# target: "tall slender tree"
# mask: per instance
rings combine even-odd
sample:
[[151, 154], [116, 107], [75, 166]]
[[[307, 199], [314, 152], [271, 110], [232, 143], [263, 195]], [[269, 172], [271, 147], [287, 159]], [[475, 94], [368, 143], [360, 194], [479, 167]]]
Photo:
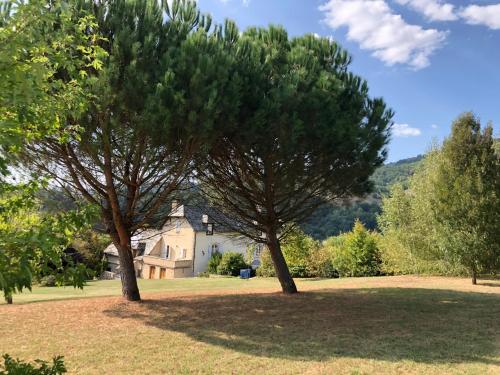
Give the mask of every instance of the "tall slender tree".
[[203, 142], [201, 135], [208, 134], [213, 122], [227, 108], [232, 107], [227, 55], [220, 41], [225, 37], [229, 43], [234, 34], [224, 32], [220, 27], [211, 27], [210, 17], [201, 15], [194, 2], [179, 0], [159, 2], [155, 0], [140, 0], [128, 1], [111, 0], [107, 1], [82, 1], [80, 6], [93, 12], [103, 39], [101, 46], [108, 54], [101, 71], [91, 76], [93, 99], [90, 106], [83, 116], [68, 119], [64, 125], [67, 135], [66, 143], [62, 144], [52, 137], [47, 137], [30, 145], [26, 160], [58, 181], [70, 194], [80, 195], [100, 208], [102, 220], [119, 253], [123, 295], [130, 301], [140, 300], [133, 260], [132, 236], [139, 231], [160, 222], [165, 215], [169, 202], [190, 173], [192, 156]]
[[348, 53], [331, 40], [310, 35], [290, 39], [284, 29], [273, 26], [267, 29], [249, 28], [231, 49], [237, 62], [233, 77], [238, 80], [241, 94], [238, 102], [224, 122], [215, 124], [216, 139], [207, 155], [198, 159], [197, 175], [203, 192], [215, 206], [232, 218], [228, 225], [248, 237], [268, 247], [284, 293], [293, 293], [297, 291], [280, 248], [280, 241], [287, 233], [285, 225], [303, 220], [325, 199], [331, 200], [363, 194], [370, 189], [369, 175], [384, 161], [392, 115], [382, 99], [371, 99], [368, 94], [368, 86], [362, 79], [348, 72], [351, 59]]
[[500, 177], [500, 156], [495, 152], [491, 125], [482, 130], [479, 120], [470, 113], [465, 113], [453, 123], [451, 136], [440, 147], [436, 147], [427, 154], [421, 165], [410, 179], [407, 192], [401, 186], [393, 188], [391, 196], [383, 200], [383, 209], [379, 223], [391, 255], [396, 270], [407, 272], [429, 272], [458, 273], [469, 272], [473, 284], [477, 284], [477, 276], [482, 273], [497, 273], [500, 269]]
[[477, 275], [481, 272], [499, 271], [500, 266], [500, 157], [495, 152], [492, 126], [488, 125], [482, 131], [480, 121], [471, 113], [465, 113], [453, 123], [451, 136], [443, 143], [441, 163], [437, 166], [437, 174], [434, 184], [434, 195], [432, 199], [432, 210], [436, 219], [440, 224], [442, 234], [448, 245], [447, 249], [454, 259], [469, 270], [472, 278], [472, 284], [476, 284]]

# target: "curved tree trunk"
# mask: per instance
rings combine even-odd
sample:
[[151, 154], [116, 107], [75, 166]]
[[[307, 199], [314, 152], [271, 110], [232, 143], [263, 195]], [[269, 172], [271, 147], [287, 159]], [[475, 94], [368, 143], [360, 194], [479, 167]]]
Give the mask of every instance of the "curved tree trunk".
[[297, 289], [294, 281], [290, 273], [281, 249], [281, 247], [276, 235], [271, 233], [272, 234], [268, 234], [269, 238], [268, 246], [277, 276], [281, 285], [283, 293], [288, 294], [292, 294], [297, 293]]
[[136, 276], [135, 272], [133, 255], [131, 249], [130, 245], [122, 245], [115, 243], [119, 254], [121, 282], [122, 284], [122, 295], [129, 301], [140, 301], [141, 299]]

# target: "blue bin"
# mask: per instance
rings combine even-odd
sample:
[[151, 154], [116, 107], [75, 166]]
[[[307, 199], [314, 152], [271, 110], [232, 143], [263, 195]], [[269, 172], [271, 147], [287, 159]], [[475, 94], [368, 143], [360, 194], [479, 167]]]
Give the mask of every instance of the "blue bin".
[[245, 279], [249, 279], [251, 275], [251, 270], [249, 269], [240, 269], [240, 278]]

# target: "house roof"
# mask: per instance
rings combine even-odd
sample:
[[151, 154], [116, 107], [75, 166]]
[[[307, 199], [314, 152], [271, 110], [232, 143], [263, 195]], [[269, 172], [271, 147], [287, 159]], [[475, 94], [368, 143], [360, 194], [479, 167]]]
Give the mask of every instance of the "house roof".
[[112, 243], [108, 245], [104, 251], [105, 254], [113, 255], [118, 256], [118, 250], [117, 250], [113, 243]]
[[202, 219], [204, 214], [208, 216], [208, 223], [214, 224], [214, 231], [219, 232], [232, 232], [235, 230], [231, 229], [232, 223], [228, 217], [223, 214], [219, 211], [211, 207], [207, 206], [184, 205], [184, 216], [189, 223], [195, 231], [200, 232], [205, 232], [207, 229], [207, 224], [203, 223]]

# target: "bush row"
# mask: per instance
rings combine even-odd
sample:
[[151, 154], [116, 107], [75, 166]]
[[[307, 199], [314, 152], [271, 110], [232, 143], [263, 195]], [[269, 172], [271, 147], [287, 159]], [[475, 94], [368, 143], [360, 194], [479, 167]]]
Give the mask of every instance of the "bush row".
[[[322, 243], [314, 240], [299, 230], [294, 231], [282, 242], [282, 251], [289, 268], [292, 277], [319, 277], [323, 278], [361, 276], [374, 276], [382, 274], [382, 264], [381, 255], [378, 244], [378, 235], [366, 229], [361, 222], [357, 220], [352, 231], [335, 237], [331, 237]], [[257, 270], [257, 275], [267, 277], [275, 276], [275, 272], [269, 251], [264, 249], [261, 258], [261, 265]]]

